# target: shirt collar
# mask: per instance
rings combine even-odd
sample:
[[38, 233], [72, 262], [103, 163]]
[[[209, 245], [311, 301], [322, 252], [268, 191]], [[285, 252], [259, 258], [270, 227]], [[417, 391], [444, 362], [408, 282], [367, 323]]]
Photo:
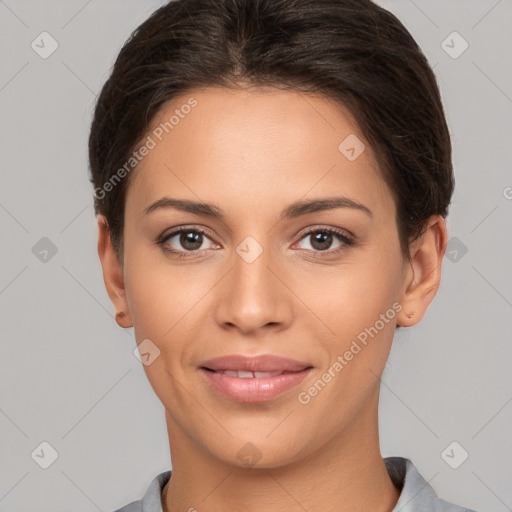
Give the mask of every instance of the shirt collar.
[[[401, 492], [399, 499], [392, 512], [475, 512], [447, 502], [439, 498], [428, 482], [424, 479], [410, 460], [402, 457], [386, 457], [384, 461], [388, 472], [393, 483]], [[161, 495], [164, 487], [171, 477], [171, 469], [156, 476], [151, 482], [141, 502], [143, 512], [162, 512]]]
[[473, 511], [448, 502], [440, 498], [429, 483], [425, 480], [414, 465], [411, 460], [401, 457], [389, 457], [384, 459], [389, 474], [392, 481], [397, 488], [401, 490], [401, 494], [392, 512], [475, 512]]

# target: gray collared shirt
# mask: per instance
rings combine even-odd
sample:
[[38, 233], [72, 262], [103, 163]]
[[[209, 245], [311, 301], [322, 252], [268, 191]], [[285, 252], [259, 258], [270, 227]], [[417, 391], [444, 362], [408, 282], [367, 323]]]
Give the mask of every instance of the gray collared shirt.
[[[439, 498], [434, 490], [420, 474], [412, 462], [408, 459], [401, 457], [389, 457], [384, 459], [389, 474], [395, 486], [402, 490], [399, 499], [392, 512], [476, 512], [473, 510], [450, 503]], [[167, 470], [153, 478], [146, 492], [141, 500], [132, 502], [114, 512], [162, 512], [161, 492], [171, 476], [171, 470]]]

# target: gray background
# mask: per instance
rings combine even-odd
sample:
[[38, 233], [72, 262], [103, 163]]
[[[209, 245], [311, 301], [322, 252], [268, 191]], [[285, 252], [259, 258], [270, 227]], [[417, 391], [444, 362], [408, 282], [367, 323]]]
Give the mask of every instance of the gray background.
[[[3, 182], [0, 191], [1, 252], [0, 295], [1, 326], [0, 363], [0, 511], [110, 511], [142, 496], [153, 476], [171, 467], [163, 409], [146, 379], [141, 363], [134, 356], [134, 331], [119, 328], [113, 318], [113, 308], [104, 289], [96, 247], [96, 228], [92, 205], [92, 189], [88, 181], [86, 144], [94, 101], [125, 38], [163, 1], [118, 1], [83, 0], [52, 1], [0, 0], [0, 167]], [[450, 243], [441, 288], [422, 323], [398, 333], [383, 379], [380, 423], [383, 455], [409, 456], [442, 498], [482, 511], [512, 511], [512, 443], [511, 439], [512, 401], [511, 355], [512, 281], [511, 261], [512, 177], [510, 166], [512, 134], [511, 0], [382, 0], [378, 2], [396, 14], [416, 38], [438, 75], [452, 135], [457, 186], [448, 220]], [[56, 51], [44, 60], [30, 45], [45, 30], [59, 43]], [[45, 470], [39, 465], [44, 457], [31, 456], [44, 440], [58, 452], [58, 458]], [[450, 454], [453, 465], [465, 449], [470, 457], [455, 470], [441, 454], [452, 441], [459, 443]], [[470, 45], [457, 59], [447, 54], [462, 50], [462, 40], [446, 37], [456, 30]]]

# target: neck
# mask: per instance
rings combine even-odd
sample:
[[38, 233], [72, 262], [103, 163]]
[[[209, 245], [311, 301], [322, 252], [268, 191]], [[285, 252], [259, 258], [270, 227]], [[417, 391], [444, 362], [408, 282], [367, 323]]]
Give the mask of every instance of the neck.
[[168, 413], [166, 414], [172, 462], [172, 476], [162, 495], [163, 512], [193, 511], [208, 512], [223, 510], [242, 510], [246, 512], [282, 512], [282, 510], [302, 512], [341, 512], [371, 510], [378, 512], [391, 512], [395, 506], [400, 494], [391, 481], [380, 453], [377, 415], [378, 391], [344, 430], [330, 439], [318, 450], [309, 454], [298, 462], [284, 466], [269, 468], [241, 468], [218, 459], [200, 447], [181, 430]]

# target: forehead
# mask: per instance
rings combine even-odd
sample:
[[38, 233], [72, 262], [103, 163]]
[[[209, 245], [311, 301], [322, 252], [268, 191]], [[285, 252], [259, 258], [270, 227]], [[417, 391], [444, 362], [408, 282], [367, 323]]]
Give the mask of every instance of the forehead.
[[212, 87], [203, 89], [194, 89], [174, 98], [163, 106], [155, 117], [141, 144], [150, 141], [151, 148], [133, 171], [126, 201], [132, 203], [139, 209], [167, 194], [195, 199], [199, 198], [215, 203], [226, 201], [245, 210], [251, 205], [261, 210], [263, 197], [267, 208], [284, 201], [290, 202], [306, 196], [344, 195], [389, 211], [394, 208], [390, 192], [384, 182], [373, 151], [349, 110], [333, 100], [310, 94], [272, 88], [258, 89], [232, 89]]

